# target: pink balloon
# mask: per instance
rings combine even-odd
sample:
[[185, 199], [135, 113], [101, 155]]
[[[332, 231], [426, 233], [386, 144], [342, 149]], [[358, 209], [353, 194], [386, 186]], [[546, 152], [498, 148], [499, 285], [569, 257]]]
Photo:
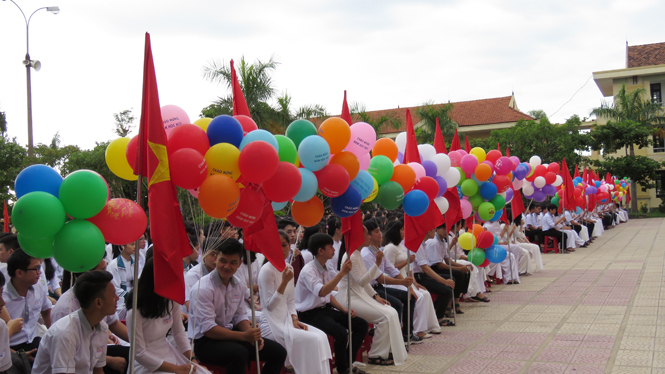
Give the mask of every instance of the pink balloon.
[[497, 175], [506, 175], [512, 171], [513, 169], [513, 162], [507, 157], [501, 157], [496, 161], [495, 166], [495, 171]]
[[447, 154], [451, 161], [451, 166], [456, 167], [460, 166], [460, 161], [461, 163], [462, 155], [458, 152], [460, 151], [451, 151], [451, 152]]
[[459, 154], [463, 156], [462, 157], [466, 155], [467, 155], [469, 154], [465, 151], [466, 150], [460, 149], [456, 152], [461, 153]]
[[416, 175], [416, 181], [421, 180], [419, 179], [426, 176], [426, 172], [424, 168], [421, 164], [414, 162], [408, 163], [408, 164], [414, 171]]
[[176, 127], [182, 124], [189, 124], [191, 123], [189, 118], [185, 111], [177, 106], [173, 105], [166, 105], [161, 107], [160, 111], [164, 126], [167, 136]]
[[495, 171], [495, 167], [493, 162], [486, 160], [482, 162], [482, 164], [486, 164], [491, 167], [490, 168], [493, 174]]
[[520, 161], [518, 157], [514, 156], [510, 156], [510, 160], [514, 163], [513, 171], [520, 163]]
[[462, 212], [463, 218], [467, 218], [471, 215], [473, 210], [472, 208], [472, 204], [467, 200], [460, 200], [460, 207]]
[[198, 199], [199, 192], [199, 188], [195, 188], [197, 189], [190, 189], [186, 190], [195, 198]]
[[474, 155], [470, 155], [466, 154], [468, 155], [463, 156], [461, 160], [460, 165], [463, 171], [467, 174], [473, 174], [475, 170], [478, 165], [478, 160]]
[[350, 126], [351, 132], [351, 138], [345, 150], [352, 152], [359, 157], [363, 155], [368, 154], [373, 147], [376, 141], [376, 133], [373, 127], [365, 122], [358, 122]]
[[357, 156], [358, 158], [359, 163], [361, 171], [362, 170], [367, 170], [370, 164], [371, 158], [370, 154], [368, 153], [361, 156]]

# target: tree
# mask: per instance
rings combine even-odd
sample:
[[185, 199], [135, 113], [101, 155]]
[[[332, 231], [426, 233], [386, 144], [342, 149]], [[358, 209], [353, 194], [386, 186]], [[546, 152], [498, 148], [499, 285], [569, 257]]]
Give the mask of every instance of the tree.
[[0, 112], [0, 137], [6, 137], [7, 131], [7, 127], [6, 116], [5, 112]]
[[23, 168], [24, 161], [27, 157], [27, 150], [17, 142], [16, 138], [12, 139], [9, 139], [5, 137], [0, 137], [0, 200], [15, 200], [15, 196], [13, 195], [15, 178]]
[[443, 137], [452, 140], [455, 130], [459, 125], [451, 119], [450, 114], [453, 108], [453, 104], [444, 104], [436, 105], [432, 102], [428, 102], [419, 107], [415, 110], [415, 114], [419, 117], [424, 124], [416, 132], [417, 139], [420, 144], [426, 143], [433, 144], [435, 138], [436, 128], [436, 118], [439, 118], [439, 123]]
[[364, 104], [357, 102], [353, 102], [349, 111], [350, 111], [353, 122], [364, 122], [370, 124], [374, 129], [377, 135], [381, 133], [383, 130], [394, 129], [398, 129], [403, 125], [404, 121], [393, 111], [387, 111], [380, 115], [368, 113]]
[[113, 115], [115, 122], [115, 127], [114, 131], [117, 135], [121, 137], [125, 137], [132, 131], [135, 126], [133, 124], [136, 118], [132, 113], [132, 109], [127, 109], [129, 110], [124, 110], [118, 113], [114, 113]]
[[665, 164], [644, 156], [625, 156], [623, 157], [607, 157], [602, 161], [598, 160], [594, 160], [594, 166], [598, 167], [602, 174], [608, 173], [621, 177], [629, 177], [633, 181], [640, 184], [642, 191], [655, 187], [655, 181], [660, 178], [657, 171], [662, 168]]
[[41, 143], [34, 147], [34, 158], [26, 157], [23, 166], [26, 167], [33, 164], [44, 164], [59, 170], [71, 155], [80, 152], [80, 149], [76, 146], [69, 145], [62, 147], [59, 132], [56, 132], [52, 139], [50, 144], [48, 145]]
[[532, 110], [527, 113], [528, 114], [537, 120], [546, 119], [548, 119], [547, 114], [542, 110]]

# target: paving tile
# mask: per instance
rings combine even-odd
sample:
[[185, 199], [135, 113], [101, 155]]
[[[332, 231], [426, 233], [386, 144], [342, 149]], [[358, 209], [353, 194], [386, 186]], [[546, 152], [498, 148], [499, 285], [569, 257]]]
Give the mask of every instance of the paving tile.
[[569, 347], [546, 347], [536, 359], [536, 361], [553, 362], [564, 362], [568, 363], [572, 362], [575, 352], [577, 348]]
[[446, 373], [485, 373], [485, 368], [490, 362], [485, 360], [464, 358], [459, 360], [446, 370]]
[[564, 364], [553, 363], [543, 362], [534, 362], [529, 368], [527, 372], [529, 374], [563, 374], [565, 371], [568, 365]]
[[648, 367], [652, 364], [653, 352], [649, 351], [629, 350], [622, 350], [620, 349], [617, 354], [614, 364], [621, 366], [639, 366]]
[[586, 364], [591, 364], [606, 365], [611, 355], [611, 349], [594, 349], [578, 348], [572, 360], [573, 363]]
[[605, 365], [590, 365], [572, 364], [567, 367], [564, 373], [567, 374], [601, 374], [605, 373]]
[[620, 349], [631, 350], [638, 350], [653, 351], [655, 346], [655, 338], [639, 336], [624, 336], [620, 344]]

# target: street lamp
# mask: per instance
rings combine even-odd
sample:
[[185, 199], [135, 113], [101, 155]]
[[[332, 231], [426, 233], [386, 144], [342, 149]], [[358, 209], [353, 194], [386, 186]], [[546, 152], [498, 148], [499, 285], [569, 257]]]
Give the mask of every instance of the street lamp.
[[28, 129], [28, 154], [30, 158], [34, 156], [33, 147], [32, 114], [31, 85], [31, 73], [30, 69], [33, 68], [37, 71], [39, 71], [41, 67], [41, 63], [39, 61], [30, 59], [29, 50], [29, 26], [31, 18], [38, 10], [45, 9], [53, 14], [57, 14], [61, 11], [58, 6], [46, 7], [39, 8], [33, 12], [30, 16], [26, 18], [25, 14], [22, 10], [19, 5], [14, 2], [14, 0], [10, 0], [19, 10], [23, 16], [26, 26], [26, 52], [25, 59], [23, 62], [26, 68], [27, 90]]

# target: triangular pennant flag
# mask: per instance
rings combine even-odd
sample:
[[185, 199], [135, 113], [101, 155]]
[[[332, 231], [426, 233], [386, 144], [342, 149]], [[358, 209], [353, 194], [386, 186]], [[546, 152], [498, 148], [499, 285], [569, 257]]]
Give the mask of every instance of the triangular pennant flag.
[[472, 149], [469, 142], [468, 136], [465, 136], [465, 151], [468, 153], [470, 153], [471, 149]]
[[513, 198], [511, 202], [511, 207], [513, 219], [514, 219], [523, 213], [524, 213], [525, 209], [522, 198], [521, 191], [520, 189], [516, 189], [518, 190], [514, 190], [514, 193]]
[[459, 137], [457, 128], [456, 130], [455, 128], [455, 133], [450, 147], [450, 151], [456, 151], [460, 149], [461, 149]]
[[436, 121], [436, 125], [434, 141], [434, 147], [437, 153], [442, 153], [447, 154], [447, 152], [444, 139], [441, 131], [439, 122], [439, 118], [437, 116]]
[[499, 141], [498, 143], [497, 141], [497, 149], [500, 153], [501, 152], [500, 145]]
[[587, 167], [585, 166], [583, 170], [582, 179], [584, 183], [587, 183], [587, 175], [588, 175], [587, 171]]
[[3, 216], [4, 222], [4, 232], [9, 233], [9, 215], [8, 213], [7, 202], [3, 200], [4, 204]]
[[352, 124], [352, 120], [350, 112], [347, 101], [347, 92], [345, 89], [344, 94], [343, 105], [342, 107], [341, 118], [345, 120], [348, 124], [350, 127]]
[[607, 172], [606, 175], [605, 180], [607, 183], [611, 183], [611, 176], [609, 172]]
[[564, 180], [563, 186], [565, 187], [564, 192], [564, 196], [563, 203], [564, 209], [574, 210], [575, 205], [574, 192], [574, 187], [571, 175], [565, 159], [564, 157], [562, 164], [563, 168], [561, 170], [562, 176]]
[[283, 271], [285, 267], [285, 263], [281, 246], [281, 242], [272, 206], [265, 196], [261, 189], [259, 192], [265, 202], [261, 218], [252, 225], [243, 229], [244, 243], [245, 248], [255, 252], [263, 254], [278, 271]]
[[[421, 163], [420, 156], [418, 150], [416, 138], [412, 120], [409, 109], [406, 109], [406, 127], [407, 139], [405, 152], [404, 157], [404, 165], [412, 162]], [[403, 191], [406, 193], [407, 191]]]
[[508, 146], [506, 149], [506, 157], [510, 157], [509, 148]]
[[581, 176], [580, 175], [579, 170], [577, 165], [575, 165], [574, 175], [573, 178], [577, 178]]
[[[361, 212], [359, 211], [350, 217], [345, 217], [341, 218], [342, 232], [345, 238], [346, 250], [349, 256], [361, 245], [364, 243], [364, 232], [361, 214]], [[341, 118], [345, 120], [351, 126], [352, 121], [347, 101], [347, 93], [345, 89], [344, 95]]]
[[446, 229], [450, 232], [458, 221], [462, 219], [462, 213], [460, 207], [460, 201], [457, 189], [458, 188], [454, 187], [449, 189], [445, 192], [443, 196], [448, 200], [449, 207], [446, 213], [445, 212]]
[[251, 117], [249, 109], [242, 90], [238, 80], [234, 66], [233, 60], [231, 60], [230, 65], [232, 81], [233, 105], [233, 115], [243, 115]]
[[507, 210], [504, 206], [504, 209], [502, 209], [502, 214], [500, 218], [499, 217], [499, 221], [506, 223], [504, 224], [509, 224], [509, 222], [507, 216]]

